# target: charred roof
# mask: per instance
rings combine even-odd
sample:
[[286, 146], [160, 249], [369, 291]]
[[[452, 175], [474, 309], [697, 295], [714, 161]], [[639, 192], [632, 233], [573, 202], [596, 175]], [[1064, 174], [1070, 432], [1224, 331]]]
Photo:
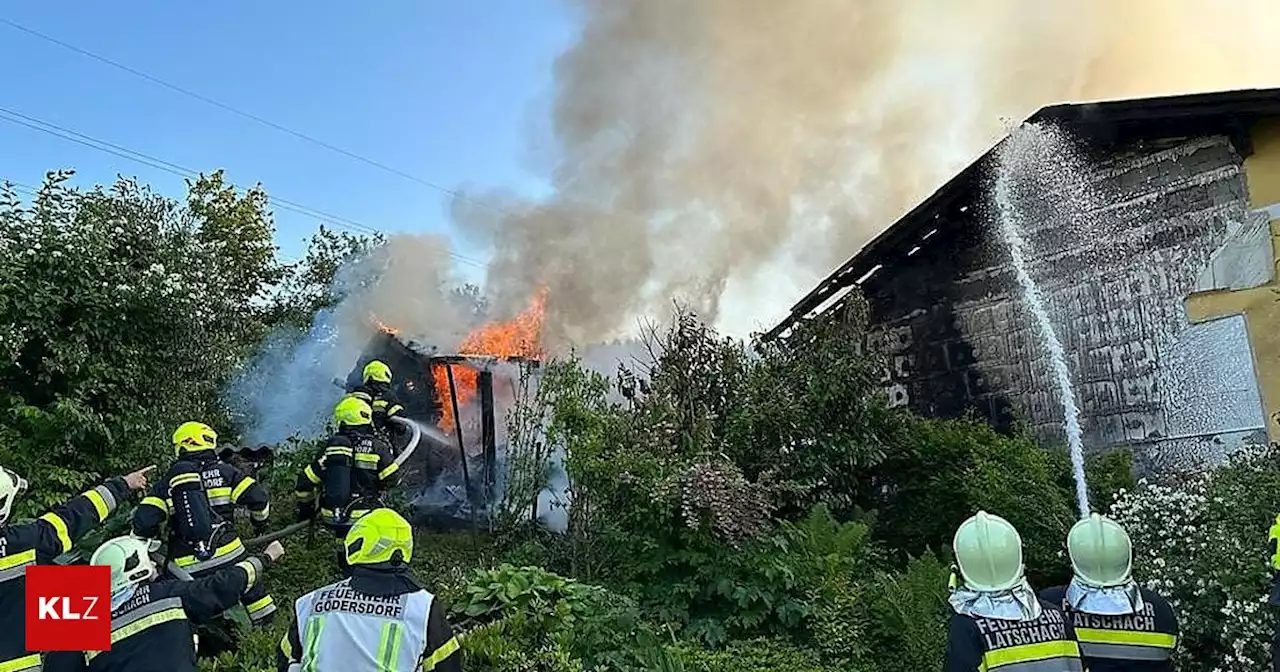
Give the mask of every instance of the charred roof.
[[[1101, 149], [1143, 141], [1209, 135], [1227, 135], [1243, 157], [1253, 153], [1248, 128], [1260, 118], [1280, 115], [1280, 89], [1248, 89], [1141, 99], [1061, 104], [1044, 107], [1026, 119], [1026, 123], [1049, 122], [1064, 126], [1084, 142]], [[983, 182], [1007, 136], [875, 238], [792, 307], [787, 317], [760, 338], [767, 341], [786, 336], [795, 324], [837, 305], [851, 289], [885, 266], [905, 257], [940, 229], [950, 225], [963, 226], [968, 217], [952, 216], [983, 199]]]

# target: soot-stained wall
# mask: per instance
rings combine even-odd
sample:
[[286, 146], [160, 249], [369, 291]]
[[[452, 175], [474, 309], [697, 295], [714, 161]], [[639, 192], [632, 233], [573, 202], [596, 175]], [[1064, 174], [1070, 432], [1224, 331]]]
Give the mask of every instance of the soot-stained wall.
[[[1066, 352], [1088, 449], [1129, 444], [1148, 466], [1223, 452], [1247, 438], [1255, 439], [1265, 425], [1244, 318], [1237, 316], [1191, 325], [1182, 306], [1220, 247], [1268, 221], [1266, 214], [1250, 210], [1240, 155], [1225, 136], [1149, 143], [1092, 158], [1088, 173], [1099, 199], [1089, 211], [1095, 223], [1082, 232], [1078, 216], [1060, 209], [1028, 216], [1025, 235], [1032, 244], [1028, 267], [1042, 290]], [[1063, 408], [1042, 347], [1016, 286], [1006, 251], [994, 242], [992, 207], [979, 195], [958, 221], [940, 221], [936, 232], [921, 240], [918, 252], [882, 268], [863, 284], [889, 365], [886, 380], [891, 401], [932, 417], [954, 417], [972, 409], [1004, 427], [1017, 418], [1027, 421], [1046, 442], [1063, 440]]]

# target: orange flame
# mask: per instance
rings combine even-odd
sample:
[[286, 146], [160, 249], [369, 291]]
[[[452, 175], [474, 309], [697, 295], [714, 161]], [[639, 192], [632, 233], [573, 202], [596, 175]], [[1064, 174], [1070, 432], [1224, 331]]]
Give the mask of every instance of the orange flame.
[[373, 324], [380, 332], [393, 335], [398, 334], [399, 330], [381, 321], [376, 315], [370, 314], [370, 319]]
[[[458, 355], [485, 355], [499, 357], [518, 357], [537, 359], [542, 357], [541, 335], [546, 299], [546, 290], [538, 290], [532, 299], [529, 306], [510, 320], [484, 324], [468, 335], [459, 348]], [[435, 385], [436, 397], [443, 412], [437, 425], [443, 430], [452, 431], [456, 421], [449, 392], [448, 373], [445, 364], [434, 364], [432, 372]], [[453, 375], [459, 409], [474, 398], [477, 391], [477, 371], [465, 365], [453, 365]]]

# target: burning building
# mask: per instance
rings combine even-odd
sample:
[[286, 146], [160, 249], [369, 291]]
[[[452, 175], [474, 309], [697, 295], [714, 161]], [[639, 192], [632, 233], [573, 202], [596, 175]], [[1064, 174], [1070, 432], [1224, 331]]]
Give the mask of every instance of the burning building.
[[441, 525], [472, 523], [486, 514], [503, 496], [506, 443], [505, 415], [521, 394], [521, 381], [536, 369], [543, 354], [540, 339], [545, 295], [535, 296], [529, 307], [512, 319], [482, 324], [464, 339], [456, 352], [441, 352], [435, 347], [404, 340], [394, 327], [375, 321], [379, 328], [347, 377], [344, 387], [349, 390], [360, 384], [363, 367], [374, 359], [385, 362], [394, 372], [393, 389], [405, 409], [402, 416], [416, 423], [424, 431], [420, 446], [407, 465], [405, 484], [416, 497], [411, 510], [418, 523]]
[[[1155, 468], [1189, 459], [1216, 459], [1243, 442], [1280, 438], [1274, 417], [1280, 410], [1280, 308], [1275, 268], [1280, 238], [1280, 90], [1246, 90], [1180, 96], [1045, 107], [1028, 119], [1028, 124], [1058, 129], [1084, 157], [1078, 180], [1098, 197], [1077, 212], [1062, 203], [1022, 224], [1033, 249], [1028, 260], [1065, 350], [1088, 448], [1130, 446], [1140, 466]], [[1018, 291], [1007, 251], [993, 241], [992, 185], [1007, 138], [882, 233], [793, 307], [788, 316], [762, 338], [783, 340], [802, 321], [841, 319], [851, 290], [858, 287], [869, 303], [875, 340], [888, 361], [883, 380], [891, 403], [933, 417], [955, 417], [973, 410], [1001, 427], [1023, 419], [1046, 441], [1062, 441], [1063, 409], [1034, 326]], [[1081, 232], [1082, 219], [1106, 223]]]

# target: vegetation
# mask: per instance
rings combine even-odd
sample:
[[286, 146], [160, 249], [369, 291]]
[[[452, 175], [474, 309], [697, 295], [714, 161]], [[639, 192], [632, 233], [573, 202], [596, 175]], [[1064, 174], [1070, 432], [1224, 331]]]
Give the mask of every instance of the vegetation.
[[[959, 523], [979, 508], [1001, 514], [1020, 528], [1032, 582], [1039, 587], [1066, 581], [1065, 534], [1075, 518], [1071, 475], [1065, 455], [1038, 447], [1023, 433], [1001, 434], [974, 420], [926, 420], [886, 406], [878, 390], [882, 362], [865, 350], [865, 316], [855, 308], [840, 322], [802, 327], [791, 347], [748, 345], [718, 336], [687, 313], [649, 336], [653, 361], [605, 377], [571, 357], [547, 363], [538, 386], [512, 414], [510, 498], [493, 534], [417, 532], [414, 566], [419, 577], [449, 605], [471, 670], [556, 672], [576, 670], [865, 670], [914, 672], [939, 668], [945, 643], [950, 537]], [[379, 242], [321, 231], [303, 262], [283, 265], [275, 258], [267, 196], [259, 190], [238, 194], [216, 174], [194, 181], [186, 202], [173, 202], [127, 181], [90, 191], [70, 189], [62, 173], [51, 175], [32, 205], [0, 193], [0, 460], [34, 484], [18, 515], [29, 516], [113, 472], [168, 459], [167, 434], [182, 419], [205, 417], [234, 436], [219, 394], [266, 336], [306, 328], [317, 310], [336, 301], [329, 284], [342, 263]], [[1091, 459], [1089, 469], [1096, 506], [1115, 505], [1143, 550], [1142, 574], [1177, 597], [1191, 631], [1183, 654], [1189, 669], [1209, 669], [1233, 655], [1217, 635], [1236, 634], [1237, 621], [1212, 615], [1230, 600], [1256, 601], [1265, 579], [1256, 552], [1238, 549], [1239, 567], [1211, 566], [1223, 556], [1214, 544], [1258, 538], [1275, 508], [1275, 460], [1248, 462], [1206, 478], [1200, 508], [1184, 508], [1208, 545], [1164, 544], [1155, 525], [1174, 503], [1147, 497], [1153, 486], [1133, 484], [1126, 454]], [[206, 649], [206, 670], [270, 670], [293, 597], [335, 579], [330, 540], [288, 539], [287, 556], [267, 579], [283, 610], [281, 621], [265, 632], [243, 632], [235, 652]], [[563, 453], [574, 497], [566, 532], [552, 535], [525, 520], [551, 454]], [[260, 477], [272, 487], [277, 517], [291, 515], [290, 485], [308, 446], [297, 446]], [[1185, 589], [1195, 571], [1220, 571], [1212, 599]], [[1184, 554], [1176, 571], [1156, 571], [1167, 554]], [[120, 530], [129, 515], [124, 510], [108, 526]]]

